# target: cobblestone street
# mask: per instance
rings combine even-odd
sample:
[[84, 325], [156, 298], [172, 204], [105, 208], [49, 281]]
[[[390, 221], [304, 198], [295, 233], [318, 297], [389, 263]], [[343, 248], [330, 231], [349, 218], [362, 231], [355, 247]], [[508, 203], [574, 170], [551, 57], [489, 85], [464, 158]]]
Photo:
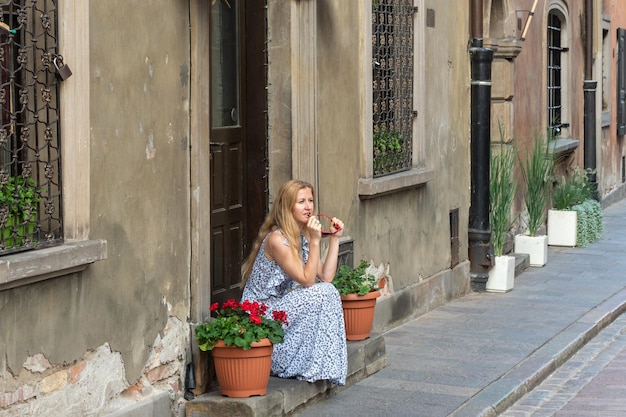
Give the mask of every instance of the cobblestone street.
[[621, 417], [626, 415], [626, 316], [622, 315], [593, 339], [540, 385], [523, 397], [501, 416], [505, 417]]

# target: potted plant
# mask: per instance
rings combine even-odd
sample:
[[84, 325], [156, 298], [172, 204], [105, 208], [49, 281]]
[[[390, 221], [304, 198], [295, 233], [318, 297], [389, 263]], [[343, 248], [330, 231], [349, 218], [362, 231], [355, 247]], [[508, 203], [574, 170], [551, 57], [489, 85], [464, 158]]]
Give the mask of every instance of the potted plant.
[[515, 256], [504, 255], [505, 238], [511, 227], [511, 211], [515, 193], [515, 183], [513, 179], [513, 173], [514, 153], [512, 148], [501, 141], [499, 151], [491, 154], [490, 173], [490, 214], [491, 240], [495, 256], [486, 285], [486, 290], [490, 292], [507, 292], [513, 289], [515, 266]]
[[594, 199], [587, 199], [581, 203], [573, 206], [571, 209], [577, 213], [577, 218], [576, 227], [577, 233], [576, 246], [584, 247], [598, 240], [602, 235], [604, 230], [603, 223], [603, 215], [602, 208], [599, 202]]
[[566, 246], [575, 247], [578, 239], [578, 212], [572, 208], [591, 198], [591, 191], [588, 184], [587, 176], [584, 170], [576, 167], [571, 176], [558, 178], [554, 186], [553, 193], [553, 206], [548, 212], [548, 244], [556, 246]]
[[374, 315], [376, 300], [380, 295], [378, 284], [376, 277], [367, 270], [371, 264], [365, 261], [361, 261], [357, 267], [353, 268], [347, 265], [340, 266], [333, 280], [334, 285], [340, 294], [342, 302], [346, 332], [346, 339], [353, 341], [366, 339], [370, 336]]
[[210, 312], [216, 312], [217, 316], [207, 322], [199, 324], [194, 328], [200, 351], [212, 351], [216, 373], [221, 393], [226, 396], [239, 398], [266, 394], [270, 373], [273, 344], [284, 342], [284, 332], [283, 325], [287, 325], [287, 314], [283, 311], [273, 311], [271, 319], [265, 316], [268, 307], [263, 303], [253, 302], [246, 300], [240, 303], [230, 298], [219, 307], [217, 302], [210, 306]]
[[524, 159], [520, 158], [520, 168], [525, 192], [524, 201], [527, 217], [526, 223], [528, 234], [519, 234], [515, 236], [514, 244], [516, 253], [524, 253], [529, 255], [529, 262], [531, 266], [543, 266], [547, 263], [548, 243], [548, 238], [546, 234], [537, 235], [539, 230], [545, 223], [550, 193], [551, 179], [553, 171], [553, 155], [550, 151], [548, 141], [543, 141], [541, 137], [536, 136], [530, 151], [526, 153]]
[[22, 246], [34, 240], [34, 232], [37, 215], [37, 204], [40, 200], [37, 195], [37, 190], [35, 181], [33, 178], [21, 176], [10, 176], [4, 184], [0, 185], [0, 226], [2, 233], [3, 242], [6, 249]]
[[588, 177], [589, 172], [577, 167], [569, 178], [562, 178], [557, 181], [553, 191], [553, 208], [548, 213], [548, 244], [558, 246], [585, 246], [600, 238], [603, 232], [603, 223], [602, 208], [599, 202], [594, 199], [594, 191], [589, 184]]

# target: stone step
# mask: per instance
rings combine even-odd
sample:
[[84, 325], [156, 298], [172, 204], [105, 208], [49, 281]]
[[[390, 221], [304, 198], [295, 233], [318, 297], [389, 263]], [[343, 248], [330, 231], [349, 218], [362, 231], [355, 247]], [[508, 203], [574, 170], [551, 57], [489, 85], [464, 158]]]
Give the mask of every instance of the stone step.
[[516, 277], [523, 273], [526, 269], [530, 267], [529, 255], [524, 253], [512, 253], [512, 255], [514, 255], [516, 259], [515, 271], [515, 275]]
[[257, 396], [246, 398], [231, 398], [223, 396], [216, 391], [201, 395], [186, 403], [185, 417], [205, 417], [226, 416], [249, 417], [287, 416], [305, 405], [328, 397], [337, 393], [358, 382], [386, 366], [386, 354], [384, 338], [381, 334], [372, 334], [368, 339], [361, 341], [348, 341], [348, 374], [345, 387], [334, 386], [326, 381], [319, 381], [311, 383], [294, 379], [284, 379], [271, 376], [266, 396]]

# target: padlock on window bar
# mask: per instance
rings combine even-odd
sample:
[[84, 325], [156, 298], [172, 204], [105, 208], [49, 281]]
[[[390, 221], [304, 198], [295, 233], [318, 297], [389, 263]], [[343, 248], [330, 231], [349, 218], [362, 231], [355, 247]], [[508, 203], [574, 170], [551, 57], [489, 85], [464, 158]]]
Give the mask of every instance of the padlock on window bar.
[[72, 74], [72, 72], [68, 65], [64, 64], [63, 62], [63, 58], [60, 54], [53, 59], [53, 63], [55, 67], [57, 73], [61, 79], [63, 81], [69, 78]]

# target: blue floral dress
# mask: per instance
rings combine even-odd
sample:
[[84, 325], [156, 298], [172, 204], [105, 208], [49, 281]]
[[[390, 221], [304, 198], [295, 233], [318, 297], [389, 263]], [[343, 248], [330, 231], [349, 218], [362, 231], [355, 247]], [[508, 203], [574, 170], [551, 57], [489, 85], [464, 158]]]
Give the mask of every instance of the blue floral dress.
[[[311, 382], [319, 380], [329, 380], [332, 384], [345, 385], [347, 370], [347, 349], [341, 300], [338, 292], [331, 283], [319, 282], [309, 287], [302, 287], [285, 273], [276, 261], [267, 259], [265, 252], [266, 237], [261, 246], [249, 278], [243, 292], [242, 300], [264, 302], [268, 307], [268, 317], [274, 309], [286, 311], [288, 324], [285, 328], [285, 338], [283, 343], [274, 345], [271, 370], [273, 375], [284, 378], [295, 378]], [[308, 258], [309, 247], [307, 240], [302, 235], [302, 248], [304, 263]], [[285, 238], [284, 244], [289, 245]], [[278, 230], [272, 233], [282, 233]]]

